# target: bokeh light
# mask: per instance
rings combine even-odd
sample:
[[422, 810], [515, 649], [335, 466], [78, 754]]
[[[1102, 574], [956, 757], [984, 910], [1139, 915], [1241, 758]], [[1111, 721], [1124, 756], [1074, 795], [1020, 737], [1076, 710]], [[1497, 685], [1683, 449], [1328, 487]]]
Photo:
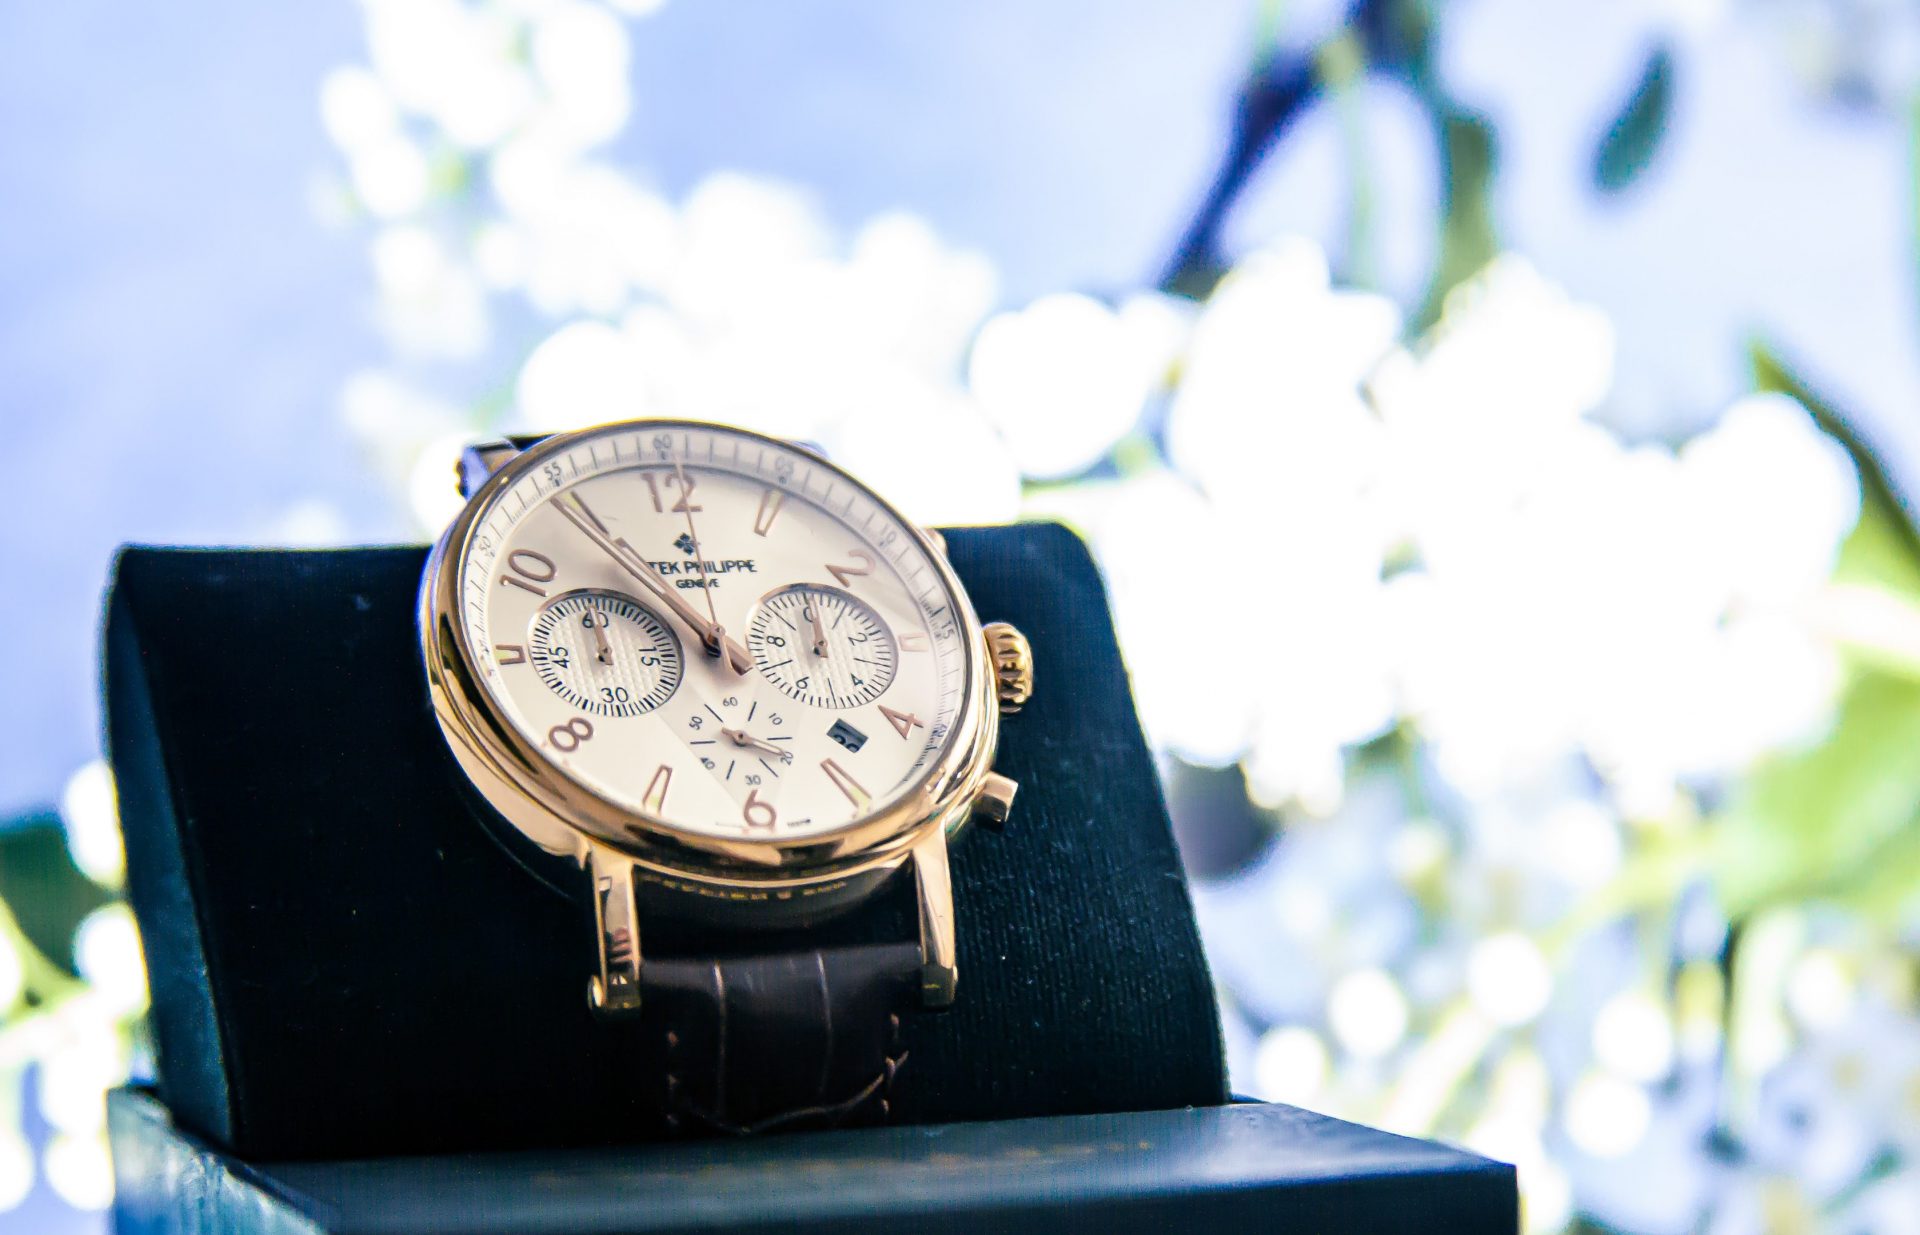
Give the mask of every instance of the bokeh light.
[[[364, 51], [314, 81], [318, 129], [332, 149], [316, 209], [363, 253], [371, 340], [338, 375], [334, 426], [359, 450], [373, 499], [292, 495], [253, 525], [271, 543], [334, 544], [371, 526], [361, 505], [391, 504], [383, 534], [433, 535], [459, 508], [452, 468], [468, 441], [643, 415], [716, 419], [816, 444], [928, 524], [1059, 518], [1084, 536], [1102, 568], [1140, 717], [1170, 787], [1240, 1091], [1475, 1149], [1516, 1164], [1528, 1231], [1913, 1231], [1920, 1208], [1920, 996], [1912, 952], [1920, 858], [1920, 533], [1867, 416], [1911, 409], [1910, 339], [1851, 302], [1911, 296], [1910, 107], [1920, 85], [1920, 17], [1874, 0], [1681, 0], [1611, 7], [1528, 0], [1366, 6], [1419, 21], [1364, 23], [1350, 4], [1271, 5], [1257, 23], [1248, 98], [1290, 63], [1312, 68], [1315, 97], [1247, 152], [1260, 173], [1163, 277], [1032, 288], [963, 226], [738, 167], [653, 168], [643, 74], [661, 0], [366, 0], [353, 11]], [[90, 761], [59, 792], [58, 819], [85, 902], [55, 931], [0, 912], [0, 1214], [41, 1184], [82, 1210], [108, 1203], [101, 1094], [144, 1065], [145, 964], [128, 910], [112, 773]], [[1885, 186], [1858, 171], [1867, 150], [1892, 149], [1901, 202], [1855, 216]], [[1257, 657], [1165, 636], [1195, 609]]]

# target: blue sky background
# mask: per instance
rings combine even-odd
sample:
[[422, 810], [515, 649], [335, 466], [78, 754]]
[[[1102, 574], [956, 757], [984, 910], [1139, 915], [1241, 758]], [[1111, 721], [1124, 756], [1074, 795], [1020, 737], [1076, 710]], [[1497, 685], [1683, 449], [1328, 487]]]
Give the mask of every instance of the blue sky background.
[[[340, 380], [383, 356], [368, 317], [373, 297], [361, 237], [316, 221], [310, 188], [333, 158], [317, 119], [316, 90], [324, 70], [363, 57], [358, 13], [350, 3], [267, 6], [231, 3], [170, 6], [14, 5], [0, 11], [0, 421], [7, 429], [15, 514], [0, 524], [0, 573], [21, 582], [0, 606], [0, 639], [15, 650], [1, 669], [0, 811], [52, 800], [69, 772], [98, 749], [95, 652], [98, 600], [114, 546], [125, 541], [216, 543], [256, 540], [297, 500], [322, 498], [346, 511], [353, 534], [376, 540], [408, 535], [408, 523], [366, 475], [334, 409]], [[980, 5], [963, 24], [904, 7], [828, 4], [669, 5], [635, 37], [635, 116], [620, 150], [676, 195], [716, 167], [787, 177], [814, 190], [834, 222], [852, 225], [880, 210], [905, 206], [929, 217], [951, 240], [991, 254], [1013, 300], [1061, 287], [1118, 288], [1152, 277], [1217, 153], [1228, 93], [1244, 62], [1251, 17], [1241, 2], [1170, 6], [1136, 2], [1090, 6]]]
[[[171, 6], [11, 5], [0, 11], [0, 408], [11, 449], [13, 512], [0, 527], [0, 573], [16, 582], [0, 612], [0, 691], [19, 704], [0, 717], [0, 811], [47, 800], [98, 744], [94, 663], [98, 596], [114, 545], [128, 540], [214, 544], [259, 539], [297, 501], [319, 498], [343, 510], [356, 537], [404, 537], [409, 525], [366, 474], [334, 411], [341, 378], [381, 358], [362, 237], [316, 220], [312, 186], [333, 159], [317, 121], [316, 88], [325, 69], [363, 57], [358, 11], [349, 3], [267, 7], [230, 2]], [[1120, 290], [1153, 278], [1222, 148], [1232, 92], [1250, 55], [1256, 9], [1246, 1], [970, 5], [964, 20], [911, 6], [755, 1], [726, 7], [671, 3], [635, 28], [634, 115], [617, 153], [674, 196], [719, 167], [773, 175], [808, 187], [838, 225], [905, 207], [998, 264], [1010, 304], [1053, 289]], [[1621, 333], [1621, 417], [1651, 426], [1710, 415], [1740, 379], [1740, 339], [1752, 329], [1777, 337], [1879, 436], [1906, 476], [1920, 457], [1906, 138], [1896, 121], [1812, 102], [1780, 66], [1779, 41], [1733, 27], [1681, 48], [1672, 136], [1642, 183], [1621, 198], [1597, 201], [1586, 187], [1592, 144], [1638, 72], [1650, 30], [1634, 6], [1466, 0], [1448, 23], [1444, 63], [1460, 95], [1495, 118], [1503, 144], [1498, 206], [1505, 239], [1574, 291], [1611, 309]], [[1362, 108], [1378, 188], [1382, 282], [1404, 300], [1414, 297], [1430, 261], [1437, 183], [1432, 153], [1398, 90], [1380, 87]], [[1309, 114], [1253, 186], [1229, 233], [1239, 243], [1293, 227], [1339, 243], [1345, 180], [1333, 114]], [[511, 370], [511, 338], [484, 380]]]

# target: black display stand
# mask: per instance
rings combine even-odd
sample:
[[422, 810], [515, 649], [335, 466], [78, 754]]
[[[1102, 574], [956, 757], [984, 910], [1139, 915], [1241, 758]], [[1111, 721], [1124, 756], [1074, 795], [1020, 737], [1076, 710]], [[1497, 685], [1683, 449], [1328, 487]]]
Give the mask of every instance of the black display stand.
[[109, 1116], [118, 1180], [116, 1235], [638, 1235], [709, 1230], [739, 1235], [824, 1231], [840, 1235], [1116, 1235], [1227, 1231], [1339, 1232], [1378, 1235], [1502, 1235], [1518, 1230], [1513, 1168], [1451, 1148], [1392, 1135], [1283, 1106], [1251, 1105], [788, 1135], [670, 1146], [268, 1165], [240, 1162], [170, 1128], [165, 1107], [146, 1092], [122, 1091], [110, 1096]]
[[[422, 549], [319, 551], [128, 550], [120, 557], [107, 624], [109, 728], [127, 843], [130, 897], [148, 945], [159, 1090], [182, 1125], [249, 1157], [318, 1157], [606, 1143], [652, 1136], [659, 1075], [640, 1038], [595, 1020], [582, 993], [595, 956], [588, 908], [537, 881], [486, 828], [429, 710], [414, 622]], [[966, 835], [952, 854], [962, 991], [952, 1010], [908, 1018], [895, 1116], [908, 1123], [1198, 1106], [1226, 1098], [1215, 1001], [1152, 765], [1132, 710], [1098, 575], [1079, 540], [1055, 525], [953, 531], [948, 552], [984, 619], [1016, 622], [1033, 640], [1038, 687], [1031, 703], [1003, 726], [998, 768], [1024, 785], [1007, 829]], [[846, 923], [911, 940], [916, 923], [868, 913]]]
[[[984, 619], [1014, 621], [1034, 643], [1035, 701], [1004, 726], [998, 767], [1024, 786], [1007, 830], [968, 836], [954, 851], [961, 997], [953, 1010], [910, 1018], [896, 1120], [929, 1126], [623, 1151], [587, 1150], [647, 1138], [651, 1059], [589, 1015], [582, 993], [592, 941], [580, 905], [535, 880], [477, 818], [428, 709], [414, 626], [420, 548], [314, 552], [128, 549], [118, 561], [106, 629], [109, 737], [127, 843], [129, 891], [148, 953], [158, 1093], [116, 1096], [114, 1127], [122, 1231], [184, 1232], [213, 1205], [240, 1205], [211, 1229], [321, 1231], [666, 1230], [752, 1212], [794, 1228], [860, 1194], [889, 1213], [1037, 1213], [1051, 1177], [997, 1167], [1032, 1154], [1081, 1182], [1095, 1212], [1158, 1212], [1156, 1195], [1262, 1195], [1316, 1181], [1314, 1206], [1381, 1188], [1389, 1230], [1470, 1229], [1419, 1224], [1425, 1214], [1474, 1212], [1513, 1228], [1512, 1172], [1475, 1158], [1272, 1108], [1227, 1108], [1216, 1007], [1154, 772], [1133, 713], [1100, 582], [1082, 544], [1058, 526], [949, 531], [949, 555]], [[935, 1167], [950, 1150], [983, 1168], [958, 1191]], [[1208, 1177], [1206, 1146], [1230, 1147], [1247, 1169]], [[687, 1173], [743, 1193], [729, 1201], [686, 1186]], [[854, 1168], [875, 1170], [875, 1193], [841, 1186]], [[1303, 1150], [1334, 1128], [1341, 1154]], [[872, 930], [912, 930], [880, 913], [865, 916]], [[387, 1158], [515, 1150], [507, 1157]], [[1159, 1145], [1186, 1146], [1159, 1165]]]

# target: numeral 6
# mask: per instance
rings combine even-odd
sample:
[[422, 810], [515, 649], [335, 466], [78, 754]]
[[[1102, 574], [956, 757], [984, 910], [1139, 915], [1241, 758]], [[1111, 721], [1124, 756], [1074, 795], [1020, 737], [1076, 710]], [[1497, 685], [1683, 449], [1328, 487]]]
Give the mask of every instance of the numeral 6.
[[757, 788], [751, 791], [743, 804], [742, 815], [749, 827], [767, 829], [774, 827], [777, 820], [777, 812], [771, 804], [759, 799]]

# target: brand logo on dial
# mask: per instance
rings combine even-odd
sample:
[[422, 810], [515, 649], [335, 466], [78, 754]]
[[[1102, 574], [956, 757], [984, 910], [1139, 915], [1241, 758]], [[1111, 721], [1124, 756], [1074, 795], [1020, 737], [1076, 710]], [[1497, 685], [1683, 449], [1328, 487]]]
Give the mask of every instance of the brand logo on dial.
[[[703, 561], [675, 559], [656, 559], [648, 562], [661, 576], [671, 578], [676, 586], [682, 588], [700, 588], [704, 578], [706, 586], [719, 587], [720, 576], [758, 572], [757, 560], [751, 559], [707, 559]], [[676, 546], [691, 554], [691, 549], [676, 542]], [[683, 533], [682, 540], [688, 539]]]
[[[706, 579], [705, 586], [718, 586], [716, 576], [735, 573], [757, 573], [757, 563], [750, 559], [737, 559], [694, 561], [683, 562], [669, 559], [651, 561], [651, 565], [663, 576], [683, 576], [676, 581], [676, 586], [683, 588], [697, 588], [703, 586], [702, 578]], [[691, 534], [682, 532], [672, 545], [690, 558], [696, 555], [698, 547]]]

